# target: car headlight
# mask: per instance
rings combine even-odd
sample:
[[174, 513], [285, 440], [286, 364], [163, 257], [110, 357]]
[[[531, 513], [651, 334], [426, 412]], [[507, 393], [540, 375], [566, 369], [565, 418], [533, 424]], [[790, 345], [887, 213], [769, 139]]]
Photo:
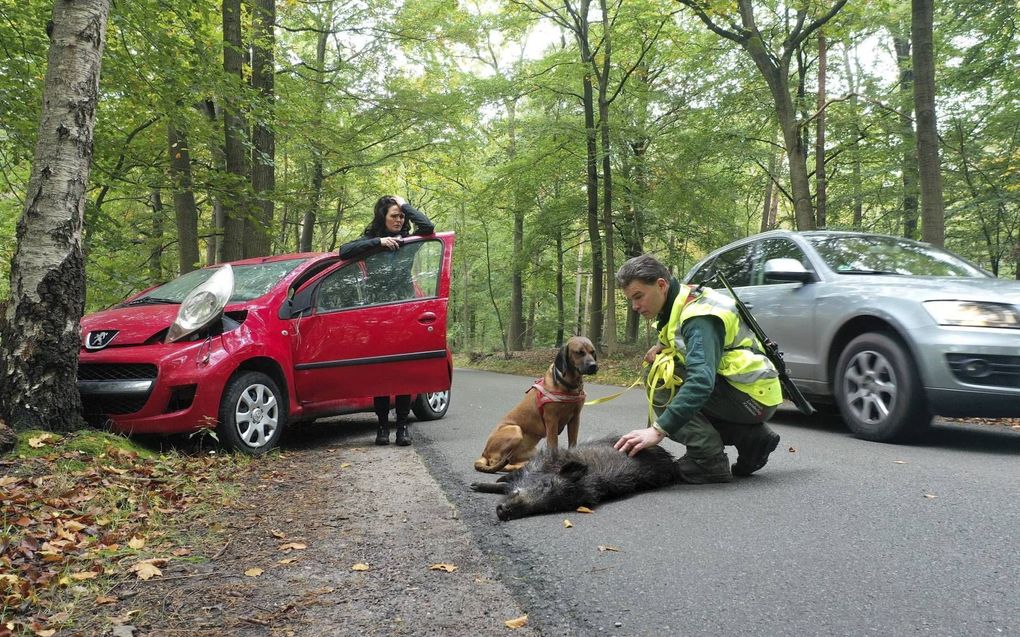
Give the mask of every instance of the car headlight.
[[1020, 329], [1020, 315], [1011, 305], [995, 303], [970, 301], [928, 301], [923, 304], [930, 315], [941, 325]]
[[173, 343], [203, 328], [219, 317], [233, 291], [234, 281], [231, 265], [224, 265], [203, 283], [195, 287], [183, 300], [177, 316], [170, 328], [165, 339], [165, 343]]

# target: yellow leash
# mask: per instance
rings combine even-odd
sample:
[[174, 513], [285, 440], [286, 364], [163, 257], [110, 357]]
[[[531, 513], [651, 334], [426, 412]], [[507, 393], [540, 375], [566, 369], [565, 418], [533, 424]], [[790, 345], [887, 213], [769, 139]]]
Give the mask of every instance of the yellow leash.
[[[663, 407], [671, 400], [677, 389], [682, 383], [682, 379], [675, 375], [675, 360], [672, 355], [661, 353], [655, 358], [647, 375], [646, 388], [646, 395], [649, 406], [649, 414], [650, 422], [654, 422], [655, 418], [654, 407]], [[623, 390], [614, 394], [585, 402], [584, 406], [601, 404], [617, 398], [639, 384], [645, 379], [643, 374], [629, 386]], [[654, 402], [654, 394], [661, 389], [670, 389], [670, 394], [666, 402], [660, 405]], [[644, 367], [648, 367], [648, 363], [644, 363]]]

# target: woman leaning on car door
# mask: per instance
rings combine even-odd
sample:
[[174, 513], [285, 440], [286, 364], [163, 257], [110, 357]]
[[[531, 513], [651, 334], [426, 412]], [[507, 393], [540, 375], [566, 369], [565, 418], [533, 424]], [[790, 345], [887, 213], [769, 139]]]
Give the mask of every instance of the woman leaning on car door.
[[[414, 225], [414, 234], [425, 235], [434, 233], [434, 226], [429, 219], [399, 196], [389, 195], [380, 198], [375, 204], [372, 222], [366, 227], [361, 237], [342, 245], [339, 250], [340, 257], [344, 259], [358, 258], [367, 252], [381, 246], [392, 252], [395, 266], [390, 286], [377, 301], [394, 300], [411, 296], [400, 293], [411, 286], [409, 263], [400, 268], [398, 254], [402, 244], [401, 239], [410, 235], [412, 221]], [[408, 417], [411, 407], [411, 395], [396, 396], [396, 445], [407, 446], [412, 442], [408, 427]], [[389, 445], [389, 424], [390, 396], [379, 396], [374, 398], [374, 410], [378, 418], [379, 425], [375, 445]]]

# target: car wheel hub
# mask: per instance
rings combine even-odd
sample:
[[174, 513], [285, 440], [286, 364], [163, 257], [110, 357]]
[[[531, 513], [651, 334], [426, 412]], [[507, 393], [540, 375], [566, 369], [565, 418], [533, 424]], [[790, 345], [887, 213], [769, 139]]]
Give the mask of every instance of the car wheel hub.
[[856, 418], [868, 424], [877, 424], [888, 418], [895, 404], [897, 393], [896, 378], [891, 365], [885, 357], [874, 351], [865, 351], [857, 354], [849, 363], [844, 377], [844, 391], [848, 407]]
[[278, 425], [278, 408], [276, 398], [272, 391], [265, 385], [257, 384], [249, 387], [241, 394], [235, 409], [235, 420], [237, 431], [241, 440], [250, 447], [257, 448], [264, 446], [269, 442]]

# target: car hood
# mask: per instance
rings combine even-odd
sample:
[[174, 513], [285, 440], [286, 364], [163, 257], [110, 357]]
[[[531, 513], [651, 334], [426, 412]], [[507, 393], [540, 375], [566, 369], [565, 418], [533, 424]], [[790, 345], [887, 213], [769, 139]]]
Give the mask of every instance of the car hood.
[[1020, 305], [1020, 282], [989, 278], [930, 277], [869, 275], [840, 275], [832, 282], [839, 285], [856, 287], [863, 292], [872, 296], [891, 295], [900, 298], [911, 298], [917, 300], [953, 300], [982, 301]]
[[168, 328], [176, 318], [180, 307], [179, 303], [130, 307], [116, 307], [85, 316], [81, 321], [81, 330], [83, 341], [93, 332], [117, 332], [114, 336], [105, 342], [109, 345], [118, 346], [136, 345], [144, 343], [160, 332]]

